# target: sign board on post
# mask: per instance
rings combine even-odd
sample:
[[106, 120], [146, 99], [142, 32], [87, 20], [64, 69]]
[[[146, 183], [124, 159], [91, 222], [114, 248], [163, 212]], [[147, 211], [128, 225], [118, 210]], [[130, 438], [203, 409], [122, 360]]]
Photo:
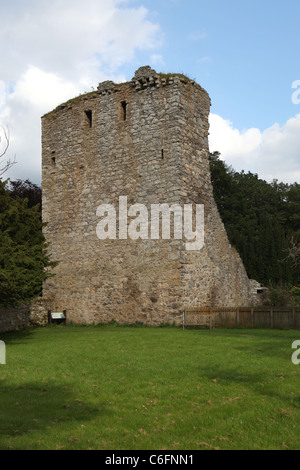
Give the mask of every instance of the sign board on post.
[[54, 312], [48, 311], [48, 322], [49, 324], [56, 323], [62, 323], [66, 324], [66, 310], [62, 311], [64, 312]]
[[51, 313], [52, 319], [52, 320], [59, 319], [63, 319], [65, 318], [63, 313], [59, 313], [53, 312]]

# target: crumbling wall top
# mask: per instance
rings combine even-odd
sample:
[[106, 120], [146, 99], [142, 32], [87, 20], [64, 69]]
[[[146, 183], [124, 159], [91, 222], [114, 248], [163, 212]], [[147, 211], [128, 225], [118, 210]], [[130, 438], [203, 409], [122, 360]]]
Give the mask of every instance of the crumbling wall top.
[[184, 81], [185, 83], [189, 82], [195, 85], [195, 82], [180, 74], [166, 74], [158, 73], [153, 69], [149, 66], [143, 66], [136, 71], [134, 76], [131, 81], [132, 86], [134, 87], [136, 91], [139, 91], [150, 86], [150, 87], [154, 87], [158, 88], [163, 87], [167, 85], [170, 85], [179, 81]]
[[153, 76], [157, 76], [158, 75], [156, 71], [149, 66], [142, 66], [136, 71], [134, 76], [132, 80], [139, 80], [145, 78], [149, 78]]
[[[196, 85], [195, 81], [190, 79], [184, 75], [178, 73], [172, 74], [168, 74], [158, 73], [148, 65], [147, 66], [143, 66], [136, 70], [134, 77], [129, 82], [133, 88], [137, 91], [143, 90], [148, 87], [153, 87], [158, 88], [180, 82]], [[105, 81], [100, 83], [97, 90], [99, 94], [110, 94], [116, 92], [120, 89], [120, 86], [111, 81]]]
[[97, 89], [98, 93], [106, 92], [112, 90], [116, 87], [115, 83], [112, 81], [105, 81], [101, 83], [100, 82]]

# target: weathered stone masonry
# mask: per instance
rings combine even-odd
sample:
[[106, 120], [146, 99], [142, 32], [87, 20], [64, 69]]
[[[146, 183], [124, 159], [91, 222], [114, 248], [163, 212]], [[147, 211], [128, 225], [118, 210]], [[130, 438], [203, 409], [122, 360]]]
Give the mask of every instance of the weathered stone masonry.
[[[62, 105], [42, 118], [43, 220], [48, 223], [44, 230], [53, 259], [60, 261], [55, 270], [56, 276], [45, 283], [43, 294], [49, 309], [60, 311], [67, 309], [69, 319], [75, 322], [97, 323], [110, 321], [129, 322], [140, 321], [149, 324], [181, 321], [183, 308], [195, 306], [220, 306], [249, 305], [251, 298], [250, 283], [239, 256], [229, 243], [213, 197], [208, 158], [208, 142], [210, 99], [206, 91], [193, 81], [179, 75], [161, 76], [148, 67], [141, 67], [131, 82], [117, 85], [112, 82], [101, 83], [97, 91], [81, 96]], [[119, 196], [128, 196], [128, 206], [139, 202], [150, 208], [153, 203], [205, 204], [205, 245], [201, 251], [186, 251], [185, 240], [118, 240], [99, 240], [95, 230], [99, 221], [95, 211], [100, 204], [108, 203], [118, 207]]]

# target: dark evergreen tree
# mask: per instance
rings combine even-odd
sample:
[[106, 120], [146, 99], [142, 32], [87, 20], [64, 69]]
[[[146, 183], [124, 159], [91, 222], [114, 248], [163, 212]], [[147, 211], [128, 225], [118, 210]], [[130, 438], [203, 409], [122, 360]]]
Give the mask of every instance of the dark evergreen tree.
[[6, 183], [0, 181], [0, 305], [13, 304], [22, 301], [26, 301], [40, 294], [43, 280], [50, 276], [48, 268], [52, 267], [56, 264], [51, 262], [47, 253], [47, 246], [42, 231], [42, 224], [40, 215], [39, 206], [29, 207], [27, 199], [17, 198], [12, 198]]
[[218, 152], [214, 152], [210, 157], [211, 176], [216, 203], [227, 232], [230, 243], [239, 251], [249, 277], [257, 280], [266, 285], [285, 283], [299, 284], [299, 266], [292, 266], [289, 246], [292, 240], [299, 241], [300, 227], [300, 185], [296, 183], [292, 185], [278, 183], [275, 179], [271, 184], [259, 178], [257, 174], [241, 172], [236, 172], [222, 161]]
[[19, 179], [15, 181], [9, 181], [9, 186], [10, 196], [14, 198], [19, 198], [28, 199], [28, 207], [33, 207], [37, 205], [41, 208], [42, 202], [42, 191], [41, 187], [27, 179], [24, 181]]

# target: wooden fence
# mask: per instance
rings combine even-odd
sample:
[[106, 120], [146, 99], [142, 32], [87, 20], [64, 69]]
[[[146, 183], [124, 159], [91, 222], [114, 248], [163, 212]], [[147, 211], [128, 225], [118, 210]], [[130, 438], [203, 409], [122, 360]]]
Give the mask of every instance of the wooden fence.
[[238, 307], [234, 308], [189, 308], [185, 309], [183, 317], [183, 328], [186, 326], [196, 326], [210, 328], [210, 329], [219, 327], [224, 328], [264, 328], [287, 329], [300, 329], [300, 307], [286, 307], [282, 308], [274, 307]]

